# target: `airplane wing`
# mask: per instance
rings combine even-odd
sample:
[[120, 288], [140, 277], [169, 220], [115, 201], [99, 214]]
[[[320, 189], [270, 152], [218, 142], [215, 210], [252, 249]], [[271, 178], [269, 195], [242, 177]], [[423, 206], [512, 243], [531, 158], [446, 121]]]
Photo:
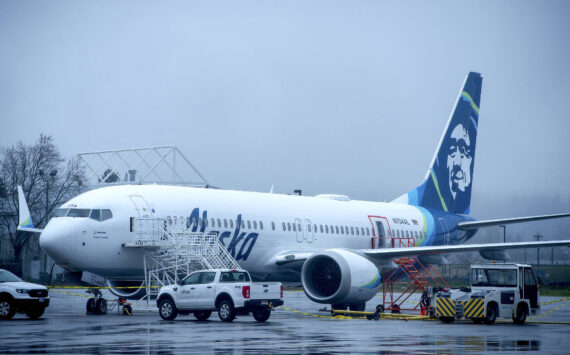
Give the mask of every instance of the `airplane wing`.
[[447, 254], [466, 252], [485, 251], [494, 251], [514, 249], [529, 248], [565, 247], [570, 247], [570, 240], [560, 240], [556, 241], [526, 242], [495, 243], [483, 244], [468, 244], [437, 246], [429, 246], [405, 248], [366, 249], [354, 251], [363, 254], [373, 261], [382, 263], [396, 258], [412, 256]]
[[[376, 264], [383, 264], [389, 262], [393, 259], [412, 256], [451, 254], [454, 253], [484, 251], [496, 251], [512, 249], [531, 248], [564, 247], [570, 247], [570, 240], [557, 240], [559, 241], [521, 242], [500, 243], [478, 244], [468, 244], [437, 246], [425, 246], [405, 248], [362, 249], [348, 249], [354, 252], [362, 255], [366, 257]], [[302, 263], [314, 253], [311, 251], [290, 251], [276, 256], [275, 264], [279, 266], [286, 266], [292, 268], [302, 267]]]
[[22, 187], [18, 185], [17, 187], [18, 191], [19, 205], [19, 223], [16, 230], [36, 233], [40, 233], [44, 230], [35, 228], [32, 221], [30, 212], [26, 202]]
[[562, 214], [556, 214], [536, 216], [521, 217], [509, 218], [490, 220], [483, 220], [471, 221], [459, 222], [458, 227], [459, 229], [463, 230], [478, 229], [484, 227], [494, 226], [526, 222], [557, 218], [568, 217], [570, 216], [570, 213], [566, 213]]

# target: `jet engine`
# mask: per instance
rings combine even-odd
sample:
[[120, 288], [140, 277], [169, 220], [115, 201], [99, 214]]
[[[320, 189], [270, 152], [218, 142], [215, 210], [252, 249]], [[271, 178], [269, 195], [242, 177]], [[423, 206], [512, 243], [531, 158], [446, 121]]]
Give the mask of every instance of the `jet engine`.
[[345, 308], [349, 306], [353, 310], [363, 310], [365, 303], [376, 295], [381, 283], [381, 276], [377, 267], [365, 257], [344, 249], [328, 249], [316, 253], [310, 256], [303, 265], [301, 273], [301, 279], [306, 295], [315, 302], [332, 304], [334, 308]]
[[116, 296], [120, 298], [129, 299], [139, 299], [146, 295], [146, 290], [144, 286], [144, 281], [134, 281], [112, 280], [108, 280], [107, 284], [110, 288], [110, 292]]

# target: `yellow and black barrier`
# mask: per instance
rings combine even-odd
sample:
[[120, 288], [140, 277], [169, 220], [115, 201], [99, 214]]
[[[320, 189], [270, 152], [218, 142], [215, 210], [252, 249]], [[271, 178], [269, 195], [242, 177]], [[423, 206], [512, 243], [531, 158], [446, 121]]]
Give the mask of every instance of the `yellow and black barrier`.
[[484, 304], [484, 299], [477, 299], [473, 298], [469, 300], [464, 304], [464, 316], [468, 318], [483, 318], [485, 309]]
[[455, 316], [455, 302], [453, 301], [449, 298], [441, 297], [437, 297], [436, 300], [436, 316], [439, 317], [454, 318]]

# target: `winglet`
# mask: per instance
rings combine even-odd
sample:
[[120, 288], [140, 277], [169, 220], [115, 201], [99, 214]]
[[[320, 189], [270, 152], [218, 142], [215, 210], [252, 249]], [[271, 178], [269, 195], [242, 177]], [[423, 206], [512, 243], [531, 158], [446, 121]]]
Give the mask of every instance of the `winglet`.
[[33, 222], [32, 221], [30, 212], [26, 202], [24, 193], [22, 188], [19, 184], [17, 187], [18, 191], [19, 207], [19, 223], [17, 229], [18, 230], [39, 233], [43, 230], [34, 228]]

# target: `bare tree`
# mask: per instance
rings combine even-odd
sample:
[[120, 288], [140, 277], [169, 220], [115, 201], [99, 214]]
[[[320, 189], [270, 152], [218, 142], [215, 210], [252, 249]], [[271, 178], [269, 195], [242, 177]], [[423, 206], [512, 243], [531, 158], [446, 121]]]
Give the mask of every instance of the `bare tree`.
[[17, 189], [17, 184], [22, 186], [35, 227], [46, 225], [52, 213], [59, 205], [78, 193], [79, 189], [85, 181], [85, 174], [84, 169], [75, 158], [66, 162], [62, 157], [51, 136], [41, 134], [38, 140], [32, 145], [26, 145], [19, 141], [15, 146], [1, 148], [0, 178], [3, 182], [6, 193], [4, 198], [0, 197], [0, 226], [4, 226], [13, 248], [16, 262], [21, 262], [22, 252], [30, 239], [38, 237], [33, 233], [17, 231], [19, 207]]

